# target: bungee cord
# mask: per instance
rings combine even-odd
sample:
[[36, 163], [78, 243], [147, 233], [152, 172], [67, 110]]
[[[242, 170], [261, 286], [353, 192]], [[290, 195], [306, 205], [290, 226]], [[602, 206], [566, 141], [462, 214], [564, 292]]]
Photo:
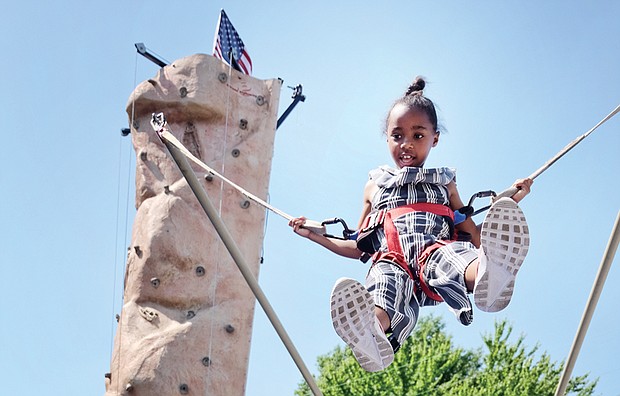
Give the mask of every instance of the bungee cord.
[[186, 154], [169, 141], [163, 138], [161, 132], [165, 132], [165, 122], [158, 124], [155, 116], [152, 124], [161, 138], [194, 194], [213, 225], [216, 232], [227, 249], [242, 275], [276, 331], [305, 380], [315, 396], [322, 395], [312, 375], [303, 361], [299, 353], [282, 324], [245, 259], [240, 249], [214, 207], [187, 160]]
[[[163, 113], [153, 114], [151, 124], [160, 137], [174, 146], [178, 149], [188, 158], [193, 162], [211, 174], [232, 187], [249, 199], [266, 209], [271, 211], [289, 221], [295, 218], [294, 217], [279, 209], [271, 205], [262, 199], [246, 190], [207, 165], [195, 156], [172, 134], [166, 121]], [[316, 233], [325, 234], [325, 226], [318, 222], [310, 220], [307, 220], [304, 227], [309, 229]]]
[[[589, 130], [585, 133], [572, 141], [542, 166], [528, 177], [533, 180], [545, 171], [583, 140], [593, 132], [600, 126], [610, 119], [620, 111], [620, 104], [616, 108]], [[518, 191], [515, 187], [511, 187], [497, 195], [496, 199], [504, 197], [511, 197]]]

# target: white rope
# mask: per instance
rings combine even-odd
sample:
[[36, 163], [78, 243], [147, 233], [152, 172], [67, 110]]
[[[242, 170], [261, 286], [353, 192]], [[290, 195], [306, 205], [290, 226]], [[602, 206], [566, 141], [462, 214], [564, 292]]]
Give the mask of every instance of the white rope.
[[272, 206], [260, 198], [244, 189], [207, 165], [199, 159], [194, 156], [188, 149], [184, 147], [182, 143], [166, 128], [159, 131], [160, 136], [172, 144], [177, 148], [188, 158], [193, 162], [219, 179], [237, 190], [249, 199], [269, 210], [290, 221], [294, 218], [294, 217]]
[[[162, 139], [162, 141], [168, 149], [198, 200], [233, 259], [247, 283], [266, 313], [276, 331], [280, 337], [303, 376], [315, 395], [322, 395], [319, 390], [311, 373], [310, 373], [268, 300], [261, 288], [253, 272], [245, 260], [243, 254], [217, 212], [217, 210], [211, 202], [202, 185], [196, 176], [184, 153], [167, 140]], [[153, 127], [157, 129], [158, 125], [153, 122]]]
[[[120, 197], [121, 181], [122, 143], [122, 135], [119, 138], [118, 167], [117, 182], [117, 194], [116, 213], [115, 236], [114, 258], [113, 275], [113, 282], [111, 304], [111, 317], [115, 317], [116, 299], [116, 286], [117, 280], [118, 256], [119, 235], [120, 211], [120, 203], [121, 199]], [[110, 344], [110, 361], [113, 353], [113, 346], [115, 326], [113, 323], [111, 327]]]
[[[115, 239], [115, 250], [112, 301], [112, 317], [116, 320], [115, 310], [116, 306], [118, 254], [118, 233], [120, 213], [120, 186], [122, 150], [122, 141], [123, 137], [121, 135], [119, 145], [119, 155], [117, 189], [117, 209]], [[117, 326], [118, 330], [118, 350], [119, 354], [117, 361], [116, 372], [114, 372], [114, 367], [111, 367], [111, 371], [110, 386], [116, 378], [118, 384], [117, 389], [120, 389], [120, 382], [121, 355], [123, 351], [122, 344], [122, 324], [123, 316], [122, 312], [124, 301], [124, 289], [121, 295], [121, 311], [118, 315]], [[125, 203], [125, 218], [123, 244], [127, 243], [128, 231], [129, 205], [130, 195], [132, 147], [128, 147], [128, 156], [127, 179]], [[135, 90], [137, 82], [138, 54], [136, 51], [134, 66], [134, 77], [132, 94], [130, 124], [130, 130], [133, 128], [135, 116]], [[112, 357], [114, 350], [114, 325], [112, 325], [110, 348], [110, 361], [112, 361]], [[126, 251], [123, 251], [123, 256], [127, 258]], [[123, 277], [123, 284], [125, 284], [125, 274]]]
[[567, 153], [579, 143], [593, 132], [600, 126], [611, 118], [620, 111], [620, 104], [616, 108], [603, 119], [588, 131], [570, 143], [556, 155], [548, 161], [540, 168], [533, 173], [529, 178], [534, 179], [558, 160]]
[[[230, 88], [227, 92], [225, 109], [226, 107], [225, 125], [224, 130], [223, 145], [221, 153], [222, 160], [221, 167], [221, 173], [224, 174], [225, 172], [227, 142], [230, 101]], [[216, 306], [218, 278], [219, 278], [219, 264], [220, 260], [215, 260], [215, 273], [211, 296], [212, 305]], [[215, 320], [211, 320], [209, 337], [208, 354], [210, 359], [212, 355], [213, 336], [214, 330]], [[222, 208], [224, 188], [224, 183], [221, 183], [220, 186], [218, 208], [218, 214], [222, 219]], [[211, 379], [211, 370], [209, 370], [205, 380], [206, 384], [205, 389], [208, 389], [208, 384]], [[215, 250], [215, 257], [219, 257], [220, 255], [219, 249], [220, 245], [216, 243]], [[231, 81], [231, 67], [229, 64], [228, 73], [228, 81]]]
[[[528, 177], [533, 180], [541, 174], [583, 140], [604, 123], [610, 119], [620, 111], [620, 104], [615, 109], [588, 131], [571, 142], [542, 166]], [[512, 197], [518, 190], [517, 188], [511, 187], [496, 196], [494, 200], [504, 197]]]
[[[238, 191], [252, 201], [261, 206], [275, 213], [289, 221], [293, 219], [294, 217], [271, 205], [260, 198], [244, 189], [243, 188], [219, 173], [194, 156], [169, 130], [167, 125], [164, 121], [164, 125], [160, 128], [158, 125], [153, 125], [159, 135], [178, 149], [188, 158], [193, 162], [202, 168], [229, 185]], [[306, 220], [303, 228], [307, 228], [316, 233], [321, 234], [325, 234], [325, 227], [319, 222], [310, 220]], [[162, 112], [156, 117], [163, 116]]]

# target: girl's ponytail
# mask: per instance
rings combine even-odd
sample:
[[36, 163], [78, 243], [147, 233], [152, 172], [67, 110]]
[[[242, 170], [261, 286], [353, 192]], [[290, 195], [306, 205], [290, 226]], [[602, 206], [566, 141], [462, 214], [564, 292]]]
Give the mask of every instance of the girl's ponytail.
[[417, 76], [408, 88], [404, 95], [404, 96], [417, 95], [423, 95], [423, 90], [426, 84], [426, 83], [423, 77], [419, 76]]

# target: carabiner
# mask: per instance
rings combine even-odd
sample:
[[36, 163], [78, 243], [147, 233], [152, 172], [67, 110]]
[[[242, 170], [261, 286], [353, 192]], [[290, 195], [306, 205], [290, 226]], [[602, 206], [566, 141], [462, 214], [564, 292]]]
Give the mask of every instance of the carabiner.
[[346, 223], [343, 219], [337, 217], [330, 219], [325, 220], [320, 224], [324, 226], [328, 225], [340, 223], [343, 227], [342, 237], [337, 236], [326, 233], [322, 235], [326, 236], [325, 237], [343, 240], [355, 240], [357, 236], [357, 231], [349, 229]]
[[460, 223], [469, 217], [472, 217], [490, 208], [491, 204], [477, 210], [474, 210], [473, 205], [474, 200], [478, 198], [489, 197], [494, 197], [498, 194], [491, 190], [487, 190], [485, 191], [479, 192], [472, 195], [467, 205], [455, 211], [455, 225]]

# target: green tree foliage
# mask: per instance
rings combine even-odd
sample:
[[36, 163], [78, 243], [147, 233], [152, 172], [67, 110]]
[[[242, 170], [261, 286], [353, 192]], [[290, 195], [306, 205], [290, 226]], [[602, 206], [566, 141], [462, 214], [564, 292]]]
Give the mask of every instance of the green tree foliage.
[[[527, 350], [522, 336], [514, 342], [509, 341], [513, 329], [505, 320], [497, 323], [493, 334], [483, 336], [484, 347], [476, 350], [466, 350], [456, 346], [444, 330], [445, 324], [437, 317], [429, 316], [420, 320], [413, 334], [396, 354], [393, 364], [382, 372], [368, 373], [359, 366], [349, 348], [336, 347], [331, 353], [318, 357], [319, 374], [317, 384], [325, 396], [469, 396], [473, 395], [490, 396], [531, 396], [554, 395], [563, 368], [562, 364], [554, 363], [546, 353], [538, 354], [538, 346]], [[598, 380], [590, 381], [587, 375], [571, 378], [566, 394], [581, 396], [592, 395]], [[311, 391], [304, 381], [294, 393], [298, 396], [312, 396]]]

